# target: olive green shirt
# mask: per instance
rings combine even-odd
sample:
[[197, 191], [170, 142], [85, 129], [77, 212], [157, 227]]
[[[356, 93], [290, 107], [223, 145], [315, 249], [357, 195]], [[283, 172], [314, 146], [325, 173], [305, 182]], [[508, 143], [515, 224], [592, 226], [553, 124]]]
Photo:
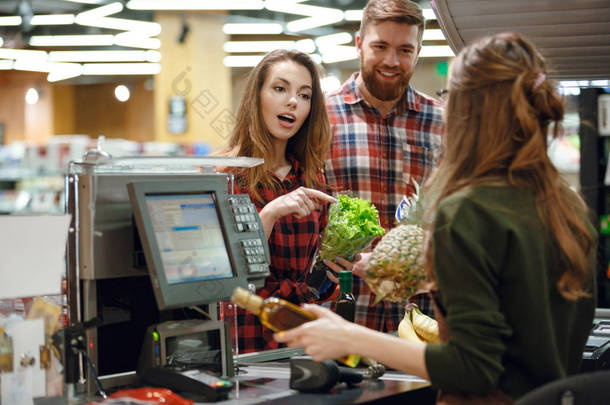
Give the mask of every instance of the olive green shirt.
[[583, 349], [591, 328], [595, 308], [594, 283], [595, 262], [591, 260], [591, 298], [568, 301], [558, 293], [557, 282], [565, 270], [543, 224], [536, 211], [533, 194], [507, 186], [482, 186], [459, 192], [441, 201], [435, 220], [434, 231], [434, 257], [440, 304], [444, 308], [450, 336], [448, 343], [428, 344], [425, 356], [427, 369], [433, 386], [445, 390], [454, 390], [477, 395], [484, 395], [497, 387], [510, 397], [517, 398], [536, 387], [579, 371]]

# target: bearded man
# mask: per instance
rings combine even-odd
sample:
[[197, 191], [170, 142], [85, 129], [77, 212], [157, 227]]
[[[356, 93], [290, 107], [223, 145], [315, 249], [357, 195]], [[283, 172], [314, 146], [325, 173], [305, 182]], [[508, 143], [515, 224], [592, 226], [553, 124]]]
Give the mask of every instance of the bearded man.
[[[365, 8], [356, 44], [361, 66], [344, 84], [341, 89], [327, 97], [327, 107], [333, 138], [325, 166], [327, 182], [338, 192], [350, 190], [361, 198], [371, 201], [379, 211], [381, 225], [387, 230], [395, 225], [395, 212], [404, 195], [410, 196], [415, 190], [414, 181], [421, 184], [435, 166], [441, 152], [442, 110], [438, 101], [415, 90], [409, 84], [420, 53], [424, 27], [424, 19], [421, 9], [416, 3], [406, 0], [370, 0]], [[339, 259], [342, 264], [353, 272], [353, 292], [357, 300], [355, 322], [380, 331], [395, 331], [404, 314], [404, 304], [382, 301], [374, 306], [375, 297], [364, 281], [364, 275], [370, 253], [363, 253], [353, 265]], [[427, 298], [417, 301], [424, 312], [431, 313]]]

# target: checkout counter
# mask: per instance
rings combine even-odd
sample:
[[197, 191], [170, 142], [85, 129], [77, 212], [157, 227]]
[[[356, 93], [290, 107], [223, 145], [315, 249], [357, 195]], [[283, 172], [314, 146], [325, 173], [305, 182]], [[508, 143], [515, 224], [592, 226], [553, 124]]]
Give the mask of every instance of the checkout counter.
[[[433, 402], [434, 394], [426, 381], [399, 373], [391, 373], [350, 386], [339, 384], [326, 393], [305, 394], [289, 388], [290, 369], [287, 358], [296, 353], [293, 349], [259, 353], [258, 361], [247, 355], [234, 357], [229, 325], [219, 320], [216, 304], [229, 299], [235, 287], [254, 289], [263, 285], [269, 270], [269, 251], [262, 224], [248, 195], [232, 195], [233, 179], [230, 174], [213, 172], [215, 167], [252, 167], [262, 163], [262, 159], [199, 157], [162, 158], [144, 157], [112, 159], [100, 154], [80, 163], [72, 163], [66, 181], [67, 211], [72, 217], [67, 250], [67, 281], [69, 324], [64, 336], [65, 342], [76, 342], [72, 350], [65, 350], [65, 400], [91, 399], [99, 391], [109, 392], [160, 379], [159, 370], [202, 370], [217, 379], [211, 382], [229, 385], [224, 395], [213, 398], [221, 403], [241, 404], [258, 403], [364, 403], [378, 400], [411, 396], [414, 403]], [[40, 399], [36, 404], [53, 403]]]

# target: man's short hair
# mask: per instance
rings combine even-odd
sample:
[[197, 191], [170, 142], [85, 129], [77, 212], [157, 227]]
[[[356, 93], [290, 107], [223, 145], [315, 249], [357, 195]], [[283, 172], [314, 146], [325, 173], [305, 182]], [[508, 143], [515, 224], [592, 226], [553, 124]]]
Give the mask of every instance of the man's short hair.
[[421, 46], [425, 22], [421, 8], [418, 4], [408, 0], [370, 0], [364, 9], [360, 29], [360, 37], [363, 38], [367, 27], [371, 24], [375, 25], [386, 21], [390, 21], [410, 25], [414, 25], [418, 27], [418, 35], [419, 45]]

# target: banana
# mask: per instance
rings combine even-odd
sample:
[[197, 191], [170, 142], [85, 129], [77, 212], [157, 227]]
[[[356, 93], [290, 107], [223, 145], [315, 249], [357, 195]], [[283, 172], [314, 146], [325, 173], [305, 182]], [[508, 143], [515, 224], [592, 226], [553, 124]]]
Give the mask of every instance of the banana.
[[411, 313], [412, 324], [416, 334], [421, 337], [425, 341], [431, 343], [436, 343], [440, 342], [439, 337], [438, 322], [432, 318], [422, 313], [416, 305], [412, 310]]
[[439, 342], [437, 321], [423, 314], [415, 304], [408, 304], [403, 320], [399, 323], [398, 332], [399, 337], [409, 340], [422, 342], [435, 343]]
[[412, 341], [423, 342], [423, 341], [416, 333], [412, 323], [410, 315], [412, 311], [407, 311], [399, 324], [398, 329], [398, 334], [401, 338]]

